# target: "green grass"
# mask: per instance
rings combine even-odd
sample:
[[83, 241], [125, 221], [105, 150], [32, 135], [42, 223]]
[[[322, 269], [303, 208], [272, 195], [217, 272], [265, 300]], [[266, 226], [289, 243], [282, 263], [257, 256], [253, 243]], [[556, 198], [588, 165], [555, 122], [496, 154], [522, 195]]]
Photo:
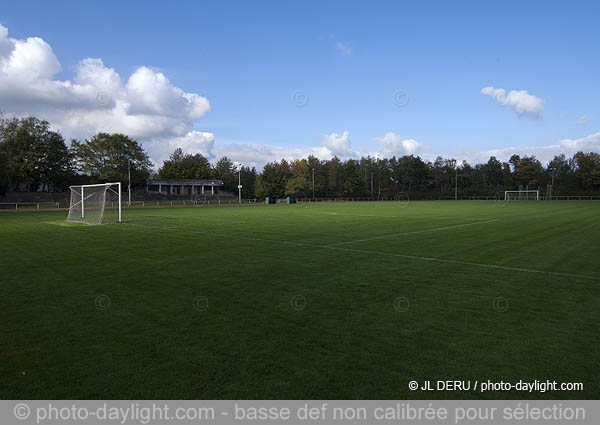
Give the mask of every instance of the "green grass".
[[[411, 398], [600, 398], [598, 373], [600, 338], [600, 204], [593, 202], [515, 202], [500, 206], [494, 202], [397, 202], [225, 207], [203, 207], [124, 210], [124, 224], [93, 226], [66, 224], [64, 211], [0, 213], [0, 381], [0, 397], [13, 399], [86, 398], [150, 399], [193, 398], [405, 399]], [[409, 380], [483, 380], [583, 382], [584, 392], [523, 393], [519, 392], [410, 392]]]

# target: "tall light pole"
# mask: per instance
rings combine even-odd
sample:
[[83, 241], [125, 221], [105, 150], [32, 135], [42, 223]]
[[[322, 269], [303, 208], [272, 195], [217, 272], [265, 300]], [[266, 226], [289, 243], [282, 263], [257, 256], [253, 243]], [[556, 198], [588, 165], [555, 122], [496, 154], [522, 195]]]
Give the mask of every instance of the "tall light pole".
[[548, 200], [552, 200], [552, 193], [554, 185], [554, 176], [556, 168], [549, 168], [551, 172], [551, 184], [549, 190], [547, 187], [547, 196]]
[[238, 172], [238, 182], [239, 200], [240, 205], [242, 202], [242, 191], [241, 176], [241, 172], [242, 166], [240, 165]]
[[457, 183], [458, 169], [458, 165], [456, 165], [455, 170], [455, 201], [458, 200], [458, 187]]
[[373, 198], [374, 195], [373, 194], [374, 191], [373, 178], [374, 173], [372, 171], [371, 174], [371, 197]]
[[554, 175], [556, 168], [549, 168], [549, 169], [551, 172], [551, 184], [553, 187], [554, 183]]
[[312, 184], [313, 200], [315, 197], [315, 170], [316, 169], [312, 168]]
[[128, 165], [128, 207], [132, 206], [131, 205], [131, 161], [129, 158]]

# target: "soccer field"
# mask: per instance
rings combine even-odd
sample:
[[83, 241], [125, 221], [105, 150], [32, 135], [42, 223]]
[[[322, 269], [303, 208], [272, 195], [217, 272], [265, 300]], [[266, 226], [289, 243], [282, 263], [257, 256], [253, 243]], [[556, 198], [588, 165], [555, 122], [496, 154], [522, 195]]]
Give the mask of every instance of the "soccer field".
[[[593, 202], [544, 202], [427, 201], [416, 202], [329, 203], [267, 206], [134, 209], [123, 211], [124, 223], [98, 226], [65, 223], [66, 212], [0, 213], [1, 262], [0, 307], [0, 396], [4, 399], [190, 399], [266, 399], [555, 398], [598, 398], [600, 353], [600, 204]], [[584, 383], [584, 390], [541, 393], [464, 391], [446, 392], [409, 391], [408, 384], [411, 380], [548, 381]]]

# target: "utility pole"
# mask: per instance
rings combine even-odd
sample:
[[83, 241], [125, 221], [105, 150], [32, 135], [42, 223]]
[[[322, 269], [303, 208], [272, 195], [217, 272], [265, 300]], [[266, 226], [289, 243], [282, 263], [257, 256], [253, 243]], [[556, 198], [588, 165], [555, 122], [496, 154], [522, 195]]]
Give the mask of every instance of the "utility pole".
[[373, 198], [374, 194], [374, 190], [373, 177], [374, 173], [372, 171], [371, 173], [371, 198]]
[[315, 197], [315, 170], [316, 169], [312, 168], [312, 184], [313, 200]]
[[128, 207], [132, 206], [131, 205], [131, 161], [129, 158], [128, 165]]
[[458, 174], [458, 164], [455, 168], [455, 201], [458, 200], [457, 178]]
[[551, 184], [549, 190], [547, 187], [547, 192], [546, 197], [547, 195], [548, 200], [552, 200], [552, 193], [554, 185], [554, 176], [556, 168], [550, 168], [551, 172]]
[[238, 172], [238, 182], [239, 200], [240, 205], [242, 202], [242, 192], [241, 175], [241, 171], [242, 167], [240, 164]]

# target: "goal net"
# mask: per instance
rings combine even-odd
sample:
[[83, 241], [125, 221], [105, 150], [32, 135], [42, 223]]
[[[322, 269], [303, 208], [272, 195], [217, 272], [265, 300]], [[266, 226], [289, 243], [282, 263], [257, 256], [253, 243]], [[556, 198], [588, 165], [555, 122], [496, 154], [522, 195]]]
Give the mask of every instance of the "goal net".
[[505, 191], [505, 200], [539, 200], [539, 190], [518, 190], [516, 191]]
[[121, 183], [106, 183], [104, 184], [70, 186], [71, 194], [68, 215], [66, 221], [95, 225], [110, 223], [121, 222]]

